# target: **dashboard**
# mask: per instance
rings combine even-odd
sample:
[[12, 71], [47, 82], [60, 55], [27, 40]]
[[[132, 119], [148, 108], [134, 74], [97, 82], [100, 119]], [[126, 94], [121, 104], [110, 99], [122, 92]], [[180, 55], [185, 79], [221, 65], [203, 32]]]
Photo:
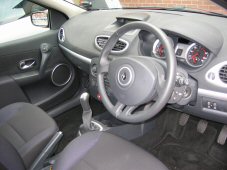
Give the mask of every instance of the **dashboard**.
[[[90, 92], [94, 97], [99, 98], [96, 77], [98, 66], [99, 57], [102, 49], [105, 45], [111, 35], [119, 28], [125, 24], [136, 21], [142, 21], [153, 24], [163, 30], [168, 36], [174, 50], [177, 61], [177, 65], [176, 84], [172, 95], [168, 103], [168, 107], [203, 118], [227, 124], [227, 47], [227, 18], [213, 16], [209, 15], [192, 13], [156, 10], [100, 10], [86, 12], [71, 19], [64, 23], [59, 31], [58, 37], [60, 46], [66, 57], [79, 68], [88, 74], [90, 79]], [[111, 52], [109, 59], [113, 59], [117, 57], [128, 56], [139, 56], [150, 57], [158, 60], [165, 65], [165, 49], [160, 40], [154, 34], [141, 30], [134, 30], [127, 33], [118, 40]], [[105, 76], [105, 85], [109, 96], [113, 99], [110, 83], [108, 81], [108, 75]]]

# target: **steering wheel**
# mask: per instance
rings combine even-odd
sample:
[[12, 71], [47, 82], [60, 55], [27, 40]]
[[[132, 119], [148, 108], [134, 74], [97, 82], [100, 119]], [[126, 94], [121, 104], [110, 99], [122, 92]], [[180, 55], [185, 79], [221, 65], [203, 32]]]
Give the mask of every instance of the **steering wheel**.
[[[112, 34], [101, 53], [97, 74], [98, 89], [104, 105], [109, 112], [119, 120], [131, 123], [137, 123], [145, 121], [151, 118], [161, 111], [162, 108], [167, 104], [175, 86], [176, 70], [176, 60], [174, 50], [166, 34], [159, 28], [151, 24], [139, 21], [127, 24], [121, 27]], [[144, 30], [153, 34], [160, 40], [164, 47], [166, 58], [166, 68], [155, 59], [151, 57], [137, 56], [123, 56], [112, 60], [108, 59], [109, 55], [119, 38], [129, 31], [136, 29]], [[112, 104], [108, 96], [105, 88], [104, 77], [107, 73], [108, 74], [111, 90], [117, 101], [115, 104]], [[153, 100], [154, 104], [147, 104]], [[145, 106], [143, 109], [136, 109], [143, 106]]]

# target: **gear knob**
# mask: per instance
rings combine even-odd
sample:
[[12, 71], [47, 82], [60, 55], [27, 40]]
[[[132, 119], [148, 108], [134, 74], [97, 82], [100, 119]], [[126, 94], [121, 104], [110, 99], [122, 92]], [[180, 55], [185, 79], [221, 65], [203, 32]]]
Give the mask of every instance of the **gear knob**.
[[91, 110], [89, 103], [89, 94], [86, 92], [82, 93], [82, 95], [80, 97], [80, 102], [84, 112], [87, 112]]
[[92, 129], [91, 126], [92, 115], [92, 111], [90, 107], [89, 100], [89, 94], [86, 92], [84, 92], [80, 97], [80, 101], [83, 111], [82, 115], [83, 125], [86, 130], [90, 130]]

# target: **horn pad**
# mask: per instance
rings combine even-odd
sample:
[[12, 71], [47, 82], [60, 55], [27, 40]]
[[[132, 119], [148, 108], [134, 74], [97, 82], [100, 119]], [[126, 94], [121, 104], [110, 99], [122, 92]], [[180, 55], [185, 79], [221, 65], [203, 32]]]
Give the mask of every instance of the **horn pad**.
[[156, 91], [155, 86], [156, 88], [157, 76], [157, 71], [155, 66], [155, 62], [152, 62], [152, 61], [142, 57], [123, 57], [113, 60], [110, 64], [108, 73], [109, 75], [110, 85], [115, 97], [116, 97], [118, 101], [126, 105], [132, 106], [136, 105], [140, 105], [145, 103], [151, 101]]

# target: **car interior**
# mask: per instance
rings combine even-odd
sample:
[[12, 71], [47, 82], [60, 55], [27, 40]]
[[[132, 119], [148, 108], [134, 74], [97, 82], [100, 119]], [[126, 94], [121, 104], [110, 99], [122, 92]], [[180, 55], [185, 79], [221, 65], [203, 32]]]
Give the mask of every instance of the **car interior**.
[[[227, 28], [227, 1], [215, 0], [211, 2], [221, 8], [224, 13], [175, 7], [153, 6], [146, 5], [145, 1], [139, 6], [131, 1], [132, 6], [123, 5], [129, 0], [92, 0], [88, 1], [66, 0], [17, 0], [13, 1], [3, 0], [0, 4], [0, 32], [2, 36], [0, 40], [0, 170], [157, 170], [227, 170]], [[201, 0], [202, 4], [210, 0]], [[162, 6], [168, 0], [163, 0]]]

